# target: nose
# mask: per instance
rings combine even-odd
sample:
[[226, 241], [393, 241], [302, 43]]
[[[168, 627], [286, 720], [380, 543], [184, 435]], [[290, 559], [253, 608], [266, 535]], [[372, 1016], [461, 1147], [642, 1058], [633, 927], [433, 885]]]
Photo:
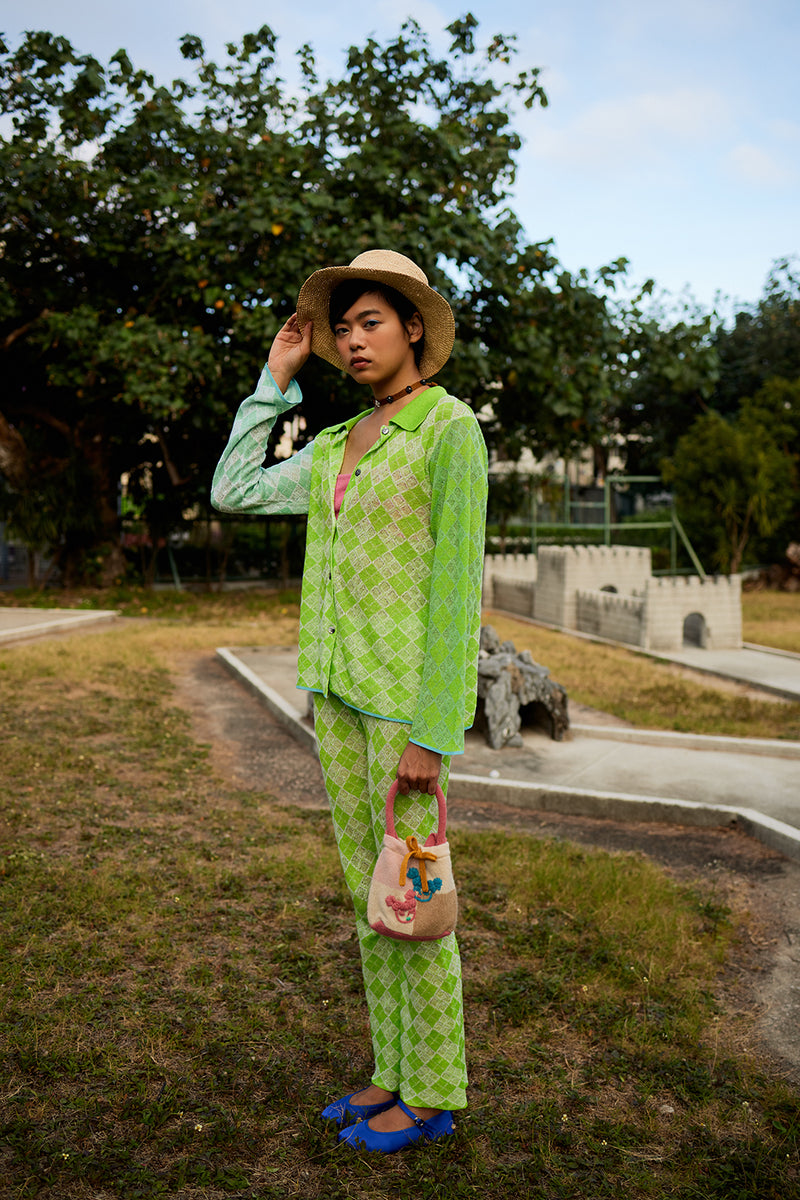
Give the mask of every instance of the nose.
[[349, 336], [349, 345], [351, 349], [356, 349], [363, 346], [363, 337], [361, 329], [357, 326], [354, 326], [351, 330]]

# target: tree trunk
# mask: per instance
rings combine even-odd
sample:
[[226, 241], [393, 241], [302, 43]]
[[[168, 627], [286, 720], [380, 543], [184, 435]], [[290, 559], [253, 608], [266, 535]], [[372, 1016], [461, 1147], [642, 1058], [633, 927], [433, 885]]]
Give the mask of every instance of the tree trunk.
[[26, 481], [28, 470], [28, 458], [26, 445], [21, 435], [0, 412], [0, 470], [12, 486], [21, 486]]
[[80, 532], [72, 539], [68, 533], [59, 553], [63, 581], [67, 586], [88, 585], [108, 587], [125, 574], [126, 562], [121, 542], [121, 531], [117, 503], [118, 482], [106, 446], [105, 430], [93, 430], [85, 434], [79, 429], [74, 438], [75, 451], [82, 458], [88, 474], [85, 503], [91, 507], [95, 522], [93, 532]]

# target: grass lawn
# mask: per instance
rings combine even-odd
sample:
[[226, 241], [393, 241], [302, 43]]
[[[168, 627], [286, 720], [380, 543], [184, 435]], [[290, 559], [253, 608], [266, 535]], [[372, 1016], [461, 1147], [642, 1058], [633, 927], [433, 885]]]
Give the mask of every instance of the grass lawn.
[[[573, 700], [610, 713], [640, 727], [731, 736], [800, 739], [800, 703], [781, 703], [772, 698], [754, 699], [742, 693], [744, 689], [724, 688], [690, 675], [682, 669], [615, 646], [589, 642], [487, 611], [483, 617], [503, 638], [512, 640], [518, 650], [530, 649], [535, 660], [547, 666], [553, 678], [563, 685]], [[101, 591], [0, 593], [0, 604], [12, 604], [117, 609], [125, 616], [154, 617], [186, 627], [241, 627], [240, 642], [269, 641], [272, 636], [273, 612], [286, 612], [285, 645], [296, 641], [297, 594], [289, 593], [270, 596], [262, 591], [203, 593], [146, 590], [126, 587]], [[744, 594], [743, 603], [746, 637], [768, 645], [800, 643], [800, 595], [765, 592]]]
[[0, 1197], [56, 1200], [165, 1197], [252, 1200], [460, 1200], [468, 1197], [624, 1200], [785, 1200], [800, 1188], [798, 1094], [754, 1056], [751, 1017], [727, 1001], [726, 967], [750, 934], [745, 902], [707, 882], [679, 883], [644, 858], [495, 833], [454, 832], [472, 1091], [453, 1143], [383, 1159], [342, 1149], [316, 1116], [327, 1100], [366, 1081], [370, 1060], [356, 941], [327, 814], [278, 806], [267, 794], [239, 789], [215, 774], [174, 695], [173, 674], [187, 655], [225, 644], [292, 642], [298, 616], [293, 597], [237, 598], [226, 594], [208, 599], [133, 597], [130, 611], [144, 619], [93, 633], [0, 648], [1, 769], [0, 860], [3, 1080], [0, 1104]]
[[742, 598], [743, 639], [748, 642], [800, 653], [800, 592], [792, 593], [762, 590], [744, 592]]
[[591, 642], [488, 611], [483, 620], [494, 627], [502, 640], [510, 639], [518, 650], [529, 649], [536, 661], [547, 666], [552, 677], [562, 685], [573, 700], [610, 713], [639, 727], [741, 737], [800, 739], [800, 703], [777, 702], [772, 698], [756, 699], [744, 694], [742, 688], [717, 686], [674, 665], [656, 661], [647, 656], [615, 646]]

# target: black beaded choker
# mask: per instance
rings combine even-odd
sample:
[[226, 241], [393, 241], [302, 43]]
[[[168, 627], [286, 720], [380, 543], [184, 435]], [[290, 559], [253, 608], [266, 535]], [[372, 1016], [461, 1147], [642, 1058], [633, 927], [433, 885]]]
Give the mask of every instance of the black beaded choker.
[[374, 398], [374, 405], [376, 409], [380, 408], [391, 403], [405, 394], [409, 395], [419, 387], [426, 385], [430, 382], [428, 379], [420, 379], [414, 385], [409, 385], [397, 392], [382, 399]]

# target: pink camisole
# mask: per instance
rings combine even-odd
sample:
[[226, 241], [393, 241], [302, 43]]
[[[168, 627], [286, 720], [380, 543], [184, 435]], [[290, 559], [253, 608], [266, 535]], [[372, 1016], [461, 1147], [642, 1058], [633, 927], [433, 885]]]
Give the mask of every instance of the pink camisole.
[[351, 478], [351, 474], [339, 474], [336, 481], [334, 497], [334, 512], [336, 517], [338, 517], [345, 492]]

